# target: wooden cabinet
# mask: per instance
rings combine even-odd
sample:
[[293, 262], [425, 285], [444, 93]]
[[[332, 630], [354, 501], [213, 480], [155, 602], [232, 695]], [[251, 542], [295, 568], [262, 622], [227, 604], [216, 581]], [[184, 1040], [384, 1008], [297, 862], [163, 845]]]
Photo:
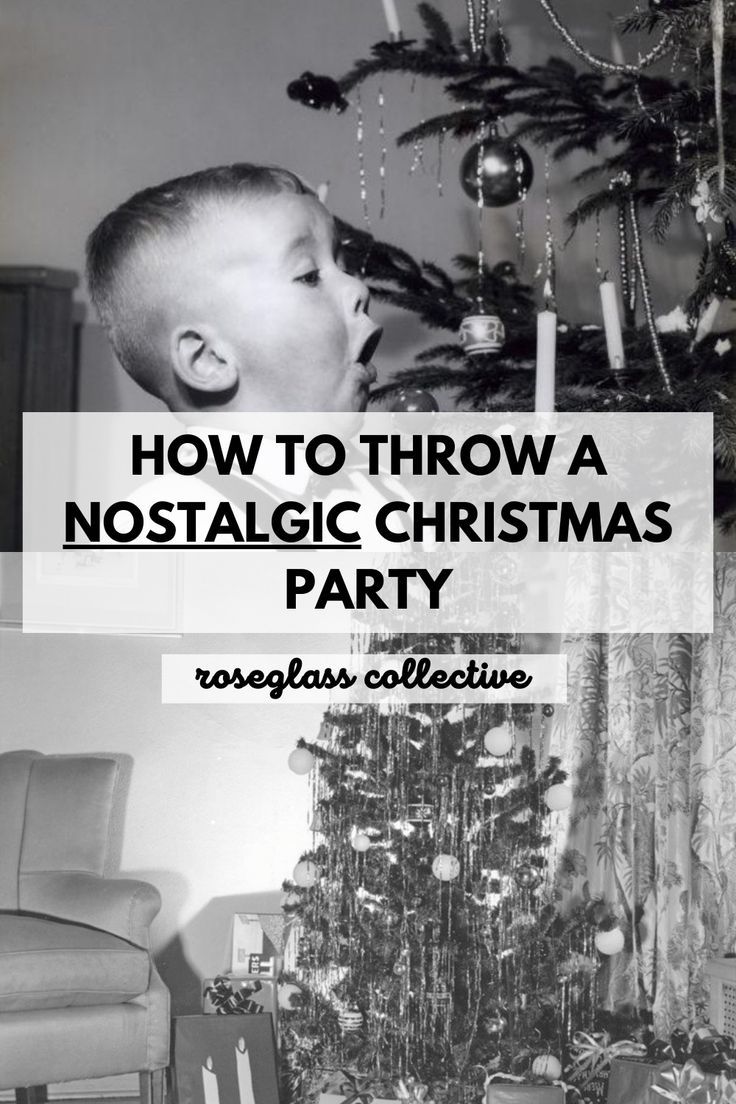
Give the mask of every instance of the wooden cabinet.
[[76, 409], [76, 345], [72, 295], [79, 280], [74, 272], [41, 267], [0, 267], [0, 551], [20, 551], [22, 535], [22, 413], [26, 411], [64, 411]]

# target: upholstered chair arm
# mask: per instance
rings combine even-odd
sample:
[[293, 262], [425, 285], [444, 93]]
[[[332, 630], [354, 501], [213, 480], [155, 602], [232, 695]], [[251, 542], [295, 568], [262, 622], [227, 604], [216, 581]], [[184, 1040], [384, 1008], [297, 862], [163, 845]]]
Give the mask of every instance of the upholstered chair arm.
[[107, 931], [142, 947], [149, 947], [149, 929], [152, 921], [161, 908], [161, 898], [158, 890], [147, 882], [130, 879], [115, 879], [74, 872], [52, 872], [24, 875], [21, 886], [21, 908], [25, 911], [44, 913], [52, 917], [84, 924]]

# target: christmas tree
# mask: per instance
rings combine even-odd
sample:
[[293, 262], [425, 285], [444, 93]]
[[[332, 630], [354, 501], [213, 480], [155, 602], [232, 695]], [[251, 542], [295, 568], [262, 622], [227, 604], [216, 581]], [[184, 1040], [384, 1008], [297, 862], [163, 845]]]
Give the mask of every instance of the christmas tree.
[[[726, 0], [656, 0], [617, 22], [623, 43], [633, 35], [639, 57], [632, 63], [595, 56], [581, 45], [575, 30], [563, 24], [550, 0], [538, 0], [559, 35], [562, 54], [525, 71], [517, 68], [497, 9], [491, 21], [487, 0], [468, 0], [466, 24], [458, 34], [431, 4], [418, 5], [425, 38], [410, 41], [397, 35], [378, 43], [339, 80], [307, 74], [290, 87], [290, 95], [313, 107], [348, 108], [350, 95], [366, 82], [389, 72], [441, 82], [449, 110], [398, 135], [398, 144], [412, 146], [451, 135], [471, 142], [460, 164], [461, 185], [478, 208], [518, 203], [520, 221], [533, 169], [524, 142], [540, 147], [547, 175], [580, 150], [589, 155], [589, 166], [575, 178], [589, 192], [567, 216], [571, 233], [593, 219], [597, 244], [602, 229], [618, 234], [618, 285], [591, 252], [591, 276], [596, 269], [601, 288], [602, 315], [581, 326], [556, 317], [555, 269], [565, 262], [548, 220], [543, 262], [535, 289], [522, 281], [510, 260], [488, 269], [484, 255], [456, 257], [457, 271], [451, 273], [433, 261], [420, 262], [365, 230], [342, 226], [348, 263], [368, 280], [374, 296], [416, 314], [429, 329], [446, 331], [449, 339], [429, 347], [375, 395], [411, 409], [429, 402], [415, 391], [449, 389], [460, 406], [477, 410], [529, 410], [535, 408], [574, 411], [714, 411], [718, 513], [726, 525], [736, 517], [736, 504], [728, 486], [736, 477], [736, 419], [733, 386], [733, 290], [736, 285], [736, 173], [733, 162], [736, 132], [736, 5]], [[666, 317], [655, 319], [647, 269], [649, 251], [667, 248], [668, 233], [679, 218], [692, 219], [702, 235], [694, 286], [683, 288], [681, 305]], [[478, 331], [477, 315], [493, 320]], [[540, 392], [540, 373], [548, 376]]]
[[[317, 742], [299, 741], [294, 768], [314, 771], [314, 847], [301, 858], [287, 889], [289, 911], [302, 922], [299, 964], [292, 981], [300, 987], [299, 1007], [285, 1016], [285, 1070], [290, 1100], [307, 1096], [321, 1070], [350, 1067], [371, 1078], [373, 1086], [413, 1077], [429, 1087], [435, 1100], [476, 1098], [486, 1075], [496, 1069], [525, 1074], [559, 1075], [563, 1041], [574, 1027], [593, 1027], [598, 957], [593, 944], [595, 925], [614, 926], [601, 902], [581, 902], [562, 919], [549, 860], [551, 810], [567, 807], [572, 795], [556, 759], [538, 771], [530, 733], [532, 707], [483, 706], [417, 707], [407, 709], [370, 707], [328, 713]], [[487, 654], [509, 646], [509, 641], [464, 637], [464, 644]], [[423, 650], [452, 651], [452, 640], [420, 638]], [[411, 651], [410, 640], [391, 640], [389, 650]]]

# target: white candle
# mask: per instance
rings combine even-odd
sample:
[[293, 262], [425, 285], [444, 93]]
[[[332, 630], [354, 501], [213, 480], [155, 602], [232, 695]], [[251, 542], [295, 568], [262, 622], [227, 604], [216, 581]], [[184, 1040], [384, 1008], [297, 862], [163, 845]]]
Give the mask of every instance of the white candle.
[[713, 327], [717, 315], [721, 306], [721, 301], [718, 297], [714, 297], [702, 314], [698, 322], [694, 342], [697, 343], [710, 333]]
[[206, 1058], [206, 1065], [202, 1067], [202, 1075], [204, 1098], [204, 1104], [219, 1104], [219, 1094], [217, 1078], [213, 1070], [213, 1062], [211, 1057]]
[[614, 283], [610, 280], [603, 280], [599, 287], [608, 358], [611, 369], [615, 372], [620, 370], [624, 367], [625, 361], [621, 327], [616, 289]]
[[252, 1079], [252, 1075], [249, 1055], [243, 1038], [239, 1038], [235, 1048], [237, 1076], [240, 1104], [255, 1104], [255, 1100]]
[[555, 408], [555, 370], [556, 350], [557, 314], [549, 309], [537, 313], [537, 352], [536, 367], [535, 412], [552, 413]]
[[389, 32], [390, 37], [398, 40], [401, 36], [401, 30], [395, 0], [382, 0], [384, 12]]

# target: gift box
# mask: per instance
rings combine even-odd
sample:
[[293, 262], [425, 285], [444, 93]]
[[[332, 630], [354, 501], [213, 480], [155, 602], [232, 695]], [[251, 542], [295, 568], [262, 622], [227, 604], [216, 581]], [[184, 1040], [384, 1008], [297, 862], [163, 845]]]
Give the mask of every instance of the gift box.
[[174, 1021], [173, 1076], [177, 1104], [279, 1104], [273, 1025], [271, 1017], [266, 1015], [216, 1016], [204, 1014], [178, 1017]]
[[650, 1091], [655, 1079], [658, 1067], [662, 1063], [652, 1062], [650, 1057], [628, 1057], [612, 1058], [608, 1088], [607, 1104], [651, 1104], [652, 1099], [656, 1102], [656, 1097], [650, 1098]]
[[256, 978], [245, 978], [230, 974], [207, 979], [203, 981], [202, 1008], [204, 1014], [233, 1015], [270, 1013], [276, 1033], [278, 1026], [278, 1010], [277, 983], [272, 980]]
[[280, 970], [282, 956], [287, 935], [287, 921], [282, 913], [269, 914], [237, 913], [233, 917], [231, 964], [230, 972], [234, 975], [249, 976], [276, 977]]
[[646, 1057], [647, 1047], [631, 1039], [624, 1039], [613, 1042], [608, 1032], [588, 1032], [577, 1031], [565, 1052], [564, 1076], [566, 1081], [577, 1090], [584, 1104], [603, 1104], [607, 1101], [608, 1087], [613, 1058], [636, 1057]]
[[397, 1104], [395, 1097], [389, 1095], [392, 1086], [385, 1082], [378, 1082], [372, 1077], [349, 1070], [323, 1070], [319, 1088], [318, 1104]]
[[486, 1086], [485, 1104], [565, 1104], [565, 1093], [561, 1085], [537, 1084], [523, 1083], [509, 1084], [495, 1082]]

